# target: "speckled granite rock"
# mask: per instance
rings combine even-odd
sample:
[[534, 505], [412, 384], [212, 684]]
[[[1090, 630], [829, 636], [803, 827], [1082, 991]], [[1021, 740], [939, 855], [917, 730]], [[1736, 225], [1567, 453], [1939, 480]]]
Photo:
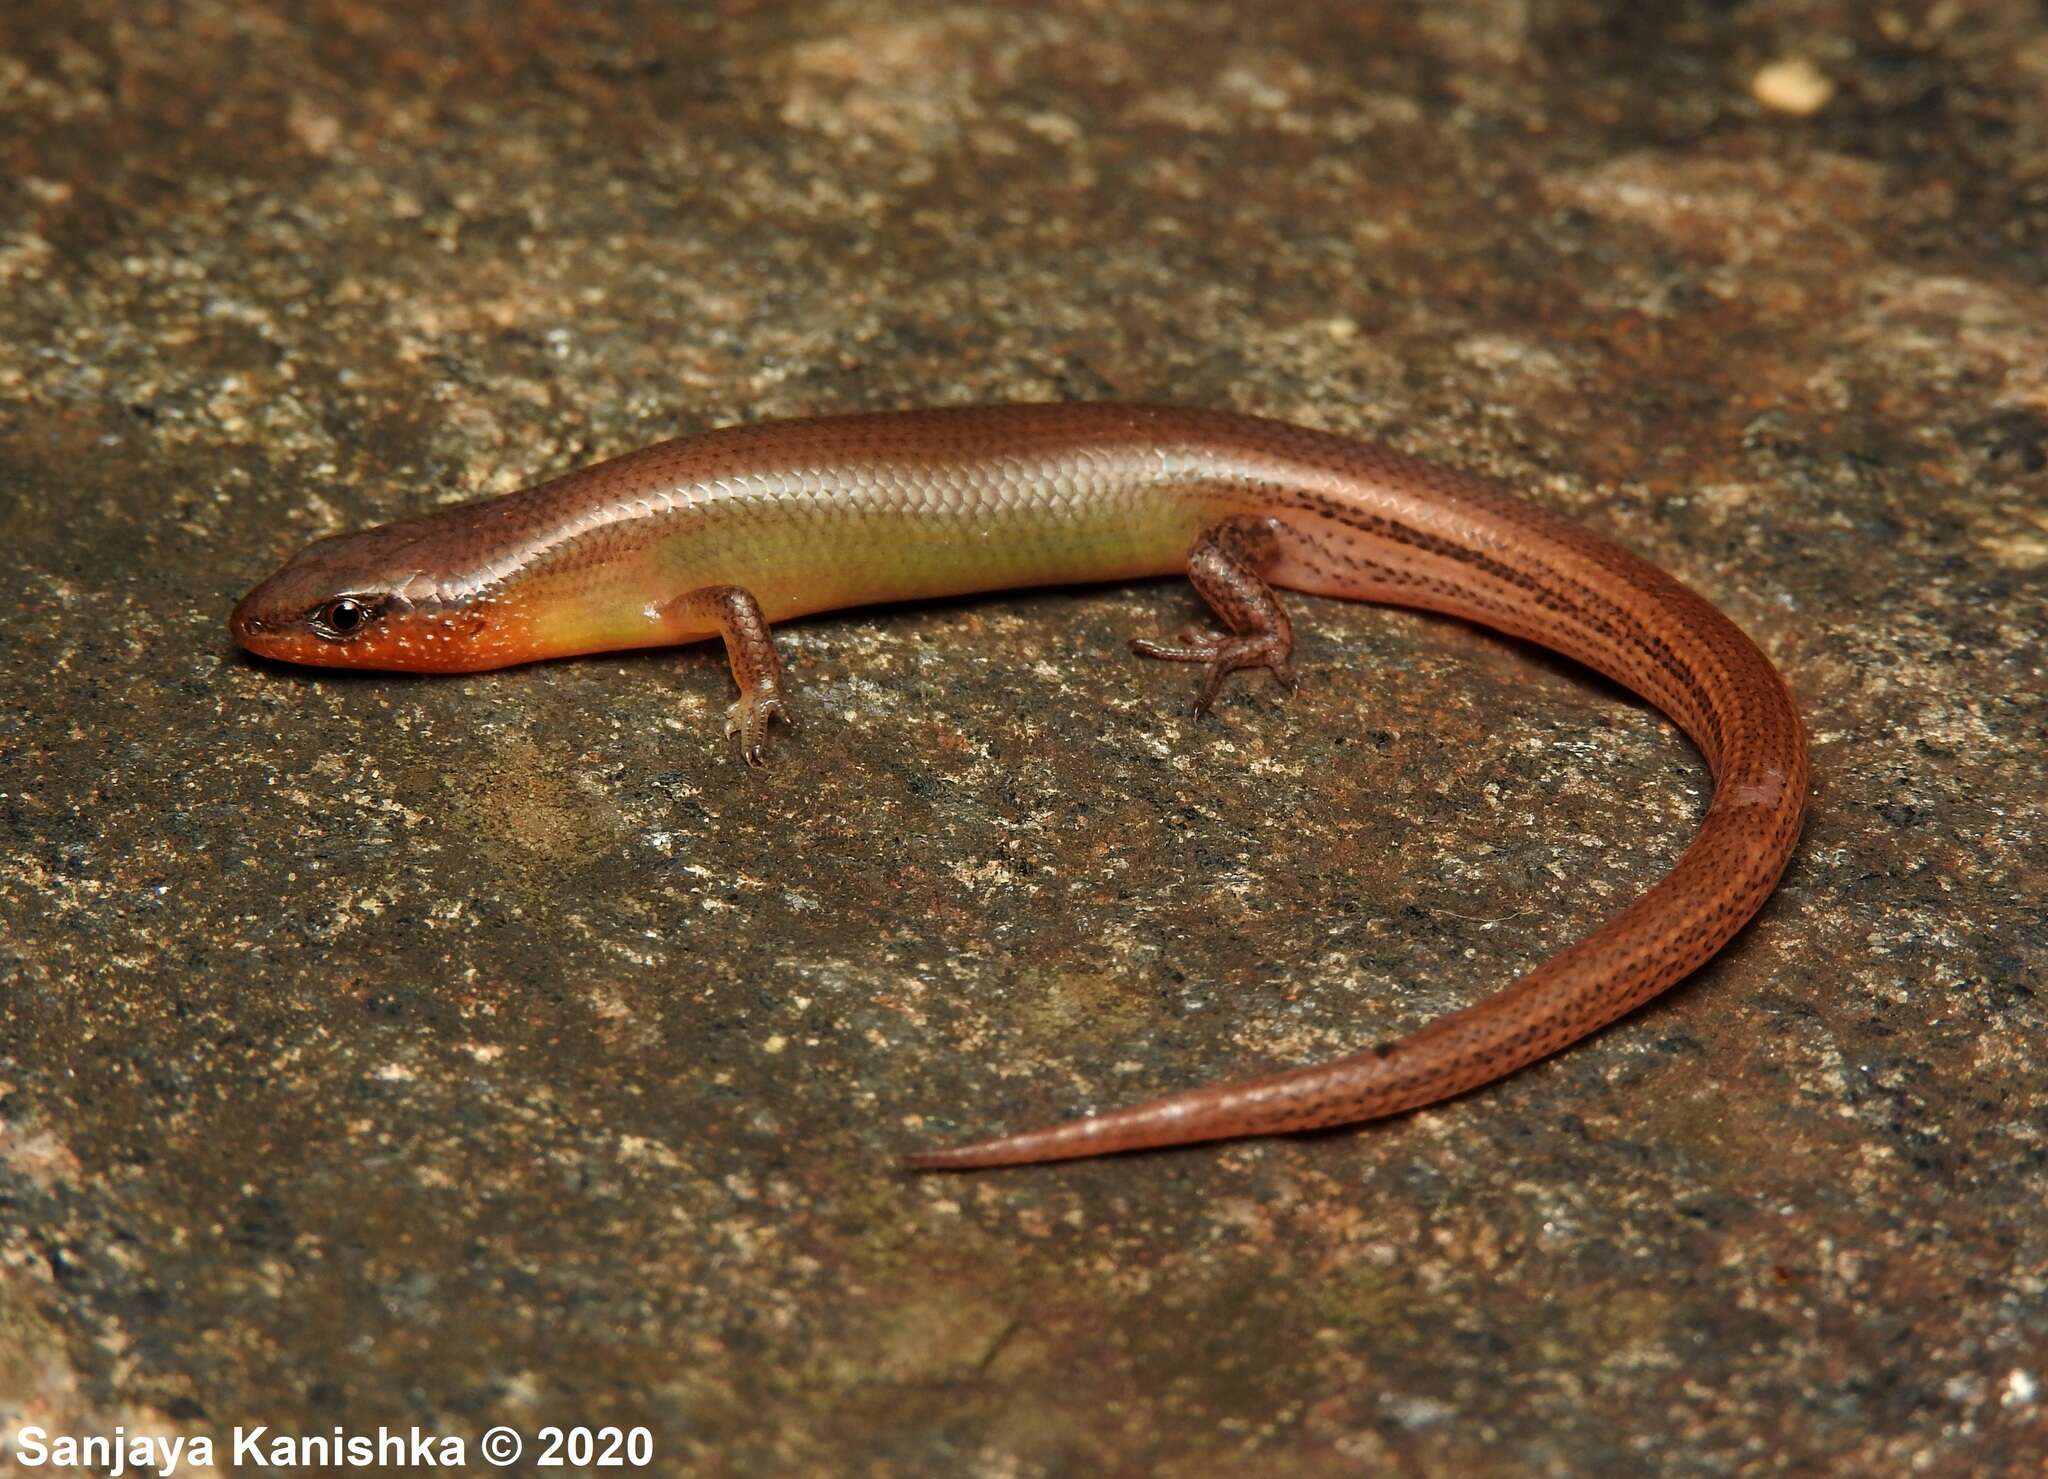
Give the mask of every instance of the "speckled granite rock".
[[[0, 12], [0, 527], [13, 551], [0, 654], [0, 1428], [227, 1436], [238, 1422], [294, 1432], [646, 1424], [662, 1472], [1692, 1472], [2035, 1473], [2048, 1439], [2048, 1108], [2042, 1096], [2048, 495], [2048, 20], [2027, 0], [1643, 6], [1472, 0], [1440, 5], [524, 5], [26, 0]], [[1593, 923], [1669, 865], [1701, 811], [1705, 775], [1663, 722], [1580, 672], [1443, 621], [1297, 600], [1306, 682], [1290, 703], [1252, 684], [1196, 725], [1183, 675], [1129, 661], [1121, 638], [1186, 619], [1183, 587], [1049, 593], [814, 621], [784, 634], [810, 725], [752, 776], [719, 739], [727, 683], [713, 653], [636, 655], [450, 681], [316, 677], [238, 660], [221, 626], [232, 597], [298, 542], [731, 419], [948, 401], [1105, 395], [1236, 405], [1381, 438], [1511, 480], [1699, 584], [1777, 655], [1811, 716], [1818, 786], [1803, 859], [1737, 947], [1679, 992], [1575, 1051], [1465, 1100], [1360, 1131], [973, 1178], [903, 1178], [887, 1151], [1358, 1045], [1470, 1000]]]

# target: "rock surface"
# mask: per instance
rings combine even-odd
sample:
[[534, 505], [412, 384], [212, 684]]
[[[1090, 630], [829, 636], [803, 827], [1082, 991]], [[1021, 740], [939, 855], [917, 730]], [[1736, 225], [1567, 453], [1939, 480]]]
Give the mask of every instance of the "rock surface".
[[[1721, 5], [1202, 3], [435, 6], [26, 0], [0, 12], [0, 527], [11, 549], [0, 646], [0, 1443], [14, 1432], [305, 1433], [645, 1424], [663, 1473], [1834, 1472], [2031, 1473], [2048, 1441], [2048, 1101], [2043, 1095], [2048, 578], [2048, 21], [2026, 0]], [[1193, 614], [1184, 585], [1032, 594], [810, 621], [781, 634], [808, 725], [751, 775], [720, 739], [727, 678], [708, 648], [441, 680], [315, 677], [239, 659], [222, 628], [232, 598], [301, 542], [733, 419], [944, 402], [1112, 396], [1237, 406], [1374, 437], [1510, 480], [1696, 583], [1775, 654], [1811, 719], [1817, 786], [1802, 856], [1755, 927], [1690, 984], [1580, 1048], [1463, 1100], [1363, 1130], [965, 1178], [903, 1177], [888, 1152], [1360, 1046], [1471, 1000], [1591, 926], [1670, 865], [1705, 804], [1704, 770], [1659, 717], [1563, 663], [1440, 620], [1301, 599], [1302, 693], [1246, 684], [1198, 725], [1185, 674], [1131, 661], [1121, 642]]]

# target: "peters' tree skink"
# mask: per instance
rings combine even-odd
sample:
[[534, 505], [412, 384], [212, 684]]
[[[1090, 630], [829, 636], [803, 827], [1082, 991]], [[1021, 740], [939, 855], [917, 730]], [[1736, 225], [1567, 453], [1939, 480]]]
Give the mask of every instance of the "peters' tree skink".
[[740, 693], [729, 728], [757, 764], [771, 720], [787, 716], [769, 623], [831, 608], [1015, 587], [1147, 577], [1183, 568], [1228, 630], [1130, 644], [1139, 654], [1205, 665], [1204, 708], [1232, 670], [1264, 667], [1291, 686], [1291, 627], [1271, 587], [1442, 611], [1552, 648], [1624, 684], [1668, 714], [1704, 753], [1717, 785], [1699, 833], [1668, 876], [1590, 935], [1478, 1004], [1345, 1059], [1192, 1090], [1068, 1123], [907, 1158], [925, 1170], [1010, 1164], [1353, 1122], [1422, 1106], [1500, 1077], [1599, 1029], [1672, 985], [1713, 955], [1769, 896], [1795, 847], [1807, 791], [1807, 748], [1795, 706], [1773, 665], [1729, 618], [1658, 568], [1479, 479], [1340, 436], [1237, 414], [1149, 406], [1065, 404], [922, 411], [741, 426], [651, 447], [527, 490], [312, 544], [248, 595], [231, 617], [235, 639], [256, 654], [310, 664], [442, 672], [479, 670], [559, 656], [723, 637]]

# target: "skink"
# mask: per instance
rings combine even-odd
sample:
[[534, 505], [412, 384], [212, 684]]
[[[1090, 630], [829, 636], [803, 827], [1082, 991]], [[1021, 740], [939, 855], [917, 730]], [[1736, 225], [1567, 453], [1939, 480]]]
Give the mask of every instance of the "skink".
[[1398, 1113], [1485, 1084], [1594, 1032], [1681, 980], [1728, 941], [1771, 893], [1796, 846], [1807, 790], [1807, 743], [1790, 694], [1768, 658], [1718, 609], [1659, 569], [1483, 480], [1338, 435], [1235, 413], [1139, 405], [1051, 404], [918, 411], [737, 426], [648, 448], [523, 491], [313, 543], [241, 600], [230, 619], [235, 638], [252, 653], [306, 664], [440, 672], [473, 671], [562, 656], [722, 637], [740, 693], [728, 724], [748, 761], [759, 764], [771, 720], [789, 717], [769, 624], [825, 609], [1025, 586], [1120, 580], [1185, 570], [1223, 629], [1130, 644], [1141, 655], [1202, 665], [1204, 710], [1233, 670], [1264, 668], [1292, 687], [1292, 630], [1273, 588], [1431, 609], [1537, 642], [1617, 680], [1666, 713], [1701, 749], [1716, 787], [1698, 834], [1668, 875], [1585, 938], [1481, 1002], [1350, 1057], [1181, 1092], [1045, 1128], [906, 1156], [912, 1169], [967, 1169], [1337, 1125]]

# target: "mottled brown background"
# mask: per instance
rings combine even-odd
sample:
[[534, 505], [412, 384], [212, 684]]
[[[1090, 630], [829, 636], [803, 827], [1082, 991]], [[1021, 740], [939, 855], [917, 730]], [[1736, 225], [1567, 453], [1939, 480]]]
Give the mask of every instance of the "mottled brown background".
[[[0, 1426], [177, 1431], [644, 1423], [664, 1473], [1760, 1472], [2035, 1473], [2048, 1437], [2048, 1112], [2042, 1090], [2048, 525], [2048, 12], [2032, 0], [1045, 4], [12, 0], [0, 20], [0, 1375]], [[1775, 654], [1811, 717], [1818, 783], [1803, 854], [1755, 928], [1684, 989], [1566, 1056], [1460, 1101], [1366, 1130], [970, 1178], [906, 1179], [887, 1151], [1359, 1046], [1470, 1000], [1588, 927], [1666, 868], [1701, 814], [1706, 777], [1667, 725], [1620, 693], [1525, 648], [1433, 619], [1302, 600], [1303, 692], [1244, 684], [1206, 725], [1188, 719], [1189, 675], [1131, 661], [1120, 642], [1191, 614], [1184, 586], [1057, 592], [810, 621], [783, 634], [809, 726], [754, 776], [719, 736], [728, 683], [713, 652], [646, 654], [454, 680], [317, 678], [238, 660], [221, 625], [233, 596], [301, 541], [733, 419], [941, 402], [1108, 395], [1237, 406], [1367, 435], [1504, 477], [1694, 581]]]

